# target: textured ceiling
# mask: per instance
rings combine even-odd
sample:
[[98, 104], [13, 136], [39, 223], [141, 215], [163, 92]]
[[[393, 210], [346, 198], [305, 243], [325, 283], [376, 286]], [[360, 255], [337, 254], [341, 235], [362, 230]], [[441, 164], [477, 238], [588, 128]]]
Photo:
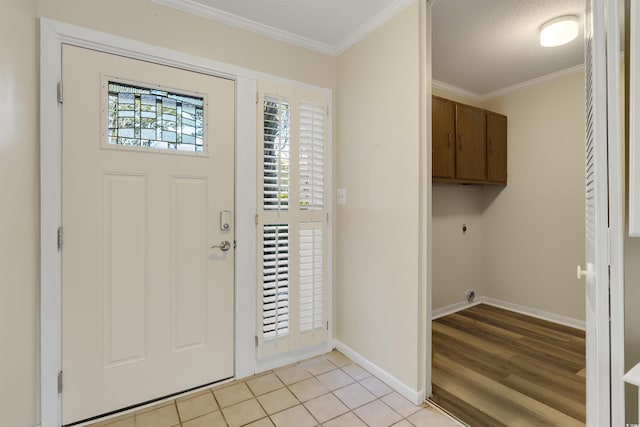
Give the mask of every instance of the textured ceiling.
[[[482, 95], [584, 63], [583, 36], [584, 0], [436, 0], [432, 8], [432, 57], [433, 79]], [[547, 21], [561, 15], [575, 15], [579, 17], [580, 33], [577, 39], [566, 45], [553, 48], [544, 48], [539, 45], [539, 27]]]
[[[432, 59], [434, 79], [478, 95], [483, 95], [575, 66], [583, 64], [583, 24], [585, 0], [432, 0]], [[337, 55], [406, 7], [413, 0], [152, 0], [159, 3], [178, 8], [272, 37], [332, 55]], [[539, 28], [544, 22], [562, 15], [575, 15], [579, 17], [580, 33], [577, 39], [567, 45], [553, 48], [544, 48], [539, 45]]]

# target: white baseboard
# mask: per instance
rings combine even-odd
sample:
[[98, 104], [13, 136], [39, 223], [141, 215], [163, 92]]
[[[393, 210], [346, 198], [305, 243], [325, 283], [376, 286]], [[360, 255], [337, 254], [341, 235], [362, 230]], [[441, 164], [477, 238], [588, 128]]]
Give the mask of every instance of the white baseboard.
[[425, 390], [417, 391], [408, 386], [386, 371], [373, 363], [343, 343], [338, 340], [335, 340], [335, 348], [353, 361], [385, 383], [405, 398], [417, 405], [424, 403], [425, 399]]
[[[332, 351], [333, 347], [330, 342], [315, 346], [298, 351], [294, 351], [274, 356], [257, 361], [255, 373], [261, 373], [270, 370], [275, 369], [311, 358], [322, 355], [331, 351]], [[243, 379], [238, 377], [235, 379]]]
[[483, 296], [477, 296], [473, 304], [465, 301], [456, 303], [451, 305], [439, 308], [432, 311], [432, 320], [454, 313], [478, 304], [482, 303], [527, 315], [549, 321], [555, 323], [571, 327], [582, 330], [586, 330], [585, 322], [580, 320], [530, 307], [504, 301], [494, 298]]
[[451, 305], [439, 308], [432, 311], [432, 320], [451, 314], [476, 305], [481, 303], [477, 300], [471, 303], [466, 301], [462, 301]]
[[480, 302], [500, 308], [501, 308], [538, 318], [555, 323], [560, 324], [582, 330], [586, 330], [585, 322], [580, 320], [534, 308], [529, 307], [516, 304], [489, 297], [484, 297], [480, 297]]

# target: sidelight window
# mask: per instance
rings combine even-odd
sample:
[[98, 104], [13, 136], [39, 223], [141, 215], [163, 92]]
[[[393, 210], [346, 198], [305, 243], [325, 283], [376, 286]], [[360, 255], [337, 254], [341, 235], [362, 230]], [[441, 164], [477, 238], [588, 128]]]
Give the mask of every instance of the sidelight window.
[[259, 131], [258, 197], [257, 201], [258, 215], [258, 305], [259, 357], [266, 357], [323, 343], [327, 338], [327, 207], [325, 201], [325, 191], [327, 179], [327, 112], [326, 97], [321, 93], [261, 83], [259, 97]]

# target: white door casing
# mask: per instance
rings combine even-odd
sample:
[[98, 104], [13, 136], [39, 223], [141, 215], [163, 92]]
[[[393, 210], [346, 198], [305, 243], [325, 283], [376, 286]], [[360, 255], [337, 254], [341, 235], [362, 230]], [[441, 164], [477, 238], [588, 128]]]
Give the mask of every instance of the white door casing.
[[622, 59], [621, 42], [619, 35], [624, 33], [624, 0], [608, 0], [606, 4], [607, 50], [607, 132], [608, 136], [607, 153], [608, 174], [607, 172], [608, 192], [609, 260], [609, 290], [611, 401], [611, 426], [625, 425], [625, 386], [623, 378], [625, 371], [624, 344], [624, 249], [624, 238], [625, 230], [623, 193], [624, 195], [624, 114], [621, 100], [623, 89], [621, 70]]
[[[62, 423], [61, 396], [58, 392], [58, 380], [61, 367], [61, 255], [57, 248], [57, 231], [61, 224], [61, 145], [62, 109], [57, 96], [57, 84], [61, 81], [62, 45], [67, 44], [201, 73], [234, 79], [236, 83], [236, 192], [241, 195], [256, 194], [256, 166], [256, 110], [255, 106], [256, 82], [262, 78], [325, 92], [328, 100], [328, 105], [332, 105], [332, 90], [287, 79], [211, 59], [45, 18], [40, 19], [40, 226], [41, 231], [40, 262], [40, 361], [38, 418], [40, 427], [59, 427]], [[253, 197], [238, 197], [236, 201], [236, 264], [235, 268], [236, 286], [235, 315], [235, 369], [237, 377], [244, 378], [256, 372], [257, 366], [255, 355], [255, 247], [255, 201]], [[328, 200], [332, 198], [332, 175], [328, 174]], [[331, 160], [332, 145], [329, 141], [327, 157]], [[328, 132], [329, 140], [333, 132], [330, 119]], [[328, 271], [332, 270], [332, 258], [328, 257]], [[329, 231], [327, 245], [331, 247], [332, 235]], [[332, 301], [330, 283], [328, 289], [328, 301]], [[328, 314], [331, 322], [332, 310]], [[288, 362], [296, 361], [293, 357]]]
[[[234, 227], [222, 230], [219, 212], [234, 210], [234, 81], [69, 46], [63, 46], [63, 78], [64, 82], [62, 172], [62, 220], [64, 235], [62, 258], [62, 311], [63, 424], [74, 422], [231, 377], [234, 373], [233, 301]], [[138, 83], [142, 86], [195, 93], [205, 98], [205, 152], [201, 154], [179, 154], [165, 150], [133, 149], [109, 146], [106, 142], [106, 109], [107, 83], [110, 79]], [[229, 240], [232, 247], [226, 252], [210, 247]]]

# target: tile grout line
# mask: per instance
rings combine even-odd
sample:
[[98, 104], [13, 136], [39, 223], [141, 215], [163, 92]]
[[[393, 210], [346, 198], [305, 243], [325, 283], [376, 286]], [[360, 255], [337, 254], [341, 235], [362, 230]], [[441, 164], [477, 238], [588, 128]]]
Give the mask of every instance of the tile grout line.
[[[257, 396], [254, 392], [252, 388], [247, 384], [248, 380], [244, 380], [245, 385], [249, 390], [253, 397], [260, 406], [266, 415], [266, 417], [275, 427], [275, 424], [267, 410], [260, 401]], [[286, 386], [275, 373], [272, 369], [270, 372], [259, 376], [255, 378], [258, 378], [262, 376], [266, 376], [272, 374], [283, 384], [284, 388], [286, 388]], [[270, 393], [270, 392], [280, 390], [279, 389], [273, 390], [263, 394], [264, 395]], [[265, 418], [260, 418], [257, 420], [252, 421], [248, 424], [255, 422]]]
[[[241, 425], [245, 426], [266, 419], [275, 426], [273, 416], [301, 405], [317, 426], [321, 426], [344, 416], [351, 415], [366, 425], [366, 421], [355, 412], [359, 409], [371, 404], [376, 403], [389, 410], [399, 418], [395, 423], [404, 422], [414, 425], [409, 419], [423, 410], [427, 410], [431, 406], [425, 402], [419, 405], [415, 405], [408, 401], [416, 410], [405, 416], [389, 404], [383, 399], [393, 394], [395, 390], [383, 381], [353, 361], [347, 358], [348, 363], [334, 362], [325, 355], [321, 355], [282, 367], [281, 371], [288, 368], [298, 368], [303, 370], [309, 377], [288, 384], [280, 377], [275, 369], [252, 375], [244, 379], [225, 384], [219, 387], [213, 387], [206, 390], [211, 396], [225, 424], [230, 425], [219, 401], [214, 392], [242, 384], [248, 389], [251, 397], [227, 406], [228, 408], [241, 403], [254, 400], [265, 415]], [[347, 411], [334, 416], [321, 423], [311, 411], [307, 405], [311, 401], [329, 395], [346, 407]], [[292, 406], [270, 414], [258, 398], [279, 390], [285, 390], [292, 395], [296, 403]], [[356, 384], [373, 397], [373, 400], [352, 408], [335, 392]], [[327, 391], [304, 401], [300, 400], [290, 387], [312, 378]], [[272, 374], [281, 385], [258, 396], [250, 386], [249, 381]], [[354, 382], [341, 385], [335, 389], [331, 389], [331, 381], [327, 387], [318, 377], [335, 372], [340, 372]], [[178, 423], [175, 427], [183, 427], [185, 423], [198, 419], [216, 411], [204, 413], [190, 420], [184, 420], [178, 405], [178, 399], [173, 399], [172, 403], [177, 415]], [[310, 368], [304, 366], [305, 362], [309, 362], [314, 360], [327, 362], [332, 366], [328, 371], [320, 372], [314, 368], [312, 362]], [[372, 377], [387, 388], [379, 395], [380, 391], [375, 392], [377, 384], [368, 384], [368, 388], [362, 381], [371, 381]], [[362, 373], [350, 374], [344, 368], [352, 365], [360, 369], [367, 375], [362, 377]], [[133, 424], [137, 427], [137, 414], [133, 413]], [[197, 395], [183, 400], [189, 400], [199, 397]]]
[[[210, 393], [212, 394], [214, 401], [215, 402], [217, 406], [221, 416], [227, 426], [229, 426], [229, 422], [228, 422], [224, 413], [222, 409], [223, 409], [217, 397], [216, 397], [213, 389], [210, 389]], [[225, 387], [221, 388], [222, 389]]]

